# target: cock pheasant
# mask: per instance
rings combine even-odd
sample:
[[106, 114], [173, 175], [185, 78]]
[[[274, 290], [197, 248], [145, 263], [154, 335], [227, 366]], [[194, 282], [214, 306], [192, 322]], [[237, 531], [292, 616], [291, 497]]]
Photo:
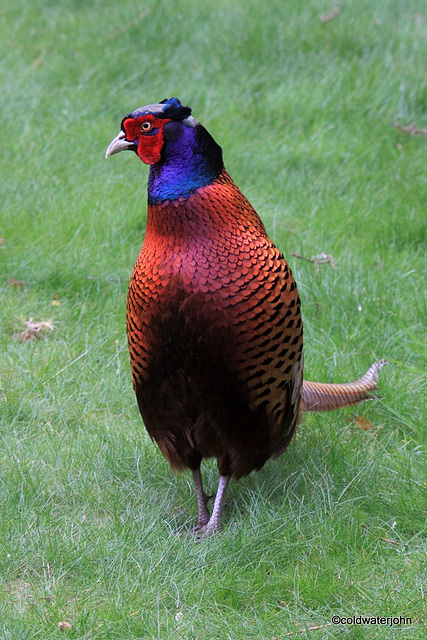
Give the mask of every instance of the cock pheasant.
[[[260, 218], [225, 170], [220, 147], [204, 127], [191, 116], [191, 109], [173, 98], [137, 109], [123, 118], [120, 132], [107, 148], [106, 157], [124, 150], [133, 150], [144, 163], [151, 165], [148, 182], [148, 212], [145, 238], [130, 281], [127, 306], [127, 329], [133, 384], [141, 414], [149, 434], [157, 443], [173, 470], [192, 469], [198, 504], [198, 527], [202, 536], [219, 530], [222, 506], [230, 477], [239, 478], [261, 468], [268, 459], [277, 457], [286, 449], [294, 434], [300, 410], [328, 410], [367, 399], [367, 392], [375, 387], [382, 362], [374, 364], [361, 380], [343, 385], [303, 384], [303, 330], [299, 296], [291, 271], [282, 254], [269, 238]], [[200, 469], [202, 458], [216, 457], [220, 476], [218, 489], [211, 514], [208, 509]]]

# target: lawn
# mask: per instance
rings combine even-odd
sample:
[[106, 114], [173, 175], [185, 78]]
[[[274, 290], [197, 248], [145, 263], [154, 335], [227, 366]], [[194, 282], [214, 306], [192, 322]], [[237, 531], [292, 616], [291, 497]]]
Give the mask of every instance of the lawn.
[[[5, 0], [1, 9], [2, 157], [0, 248], [0, 640], [138, 640], [333, 638], [425, 638], [426, 538], [425, 359], [426, 100], [425, 68], [427, 15], [422, 0], [343, 1], [333, 17], [329, 0], [280, 0], [154, 1]], [[105, 148], [118, 131], [122, 116], [134, 108], [177, 95], [222, 145], [227, 169], [262, 217], [269, 233], [287, 257], [297, 281], [304, 309], [306, 379], [337, 382], [360, 377], [374, 360], [385, 357], [390, 363], [381, 373], [379, 398], [369, 404], [329, 414], [306, 415], [289, 450], [278, 460], [230, 487], [220, 536], [197, 542], [189, 533], [198, 512], [190, 474], [175, 476], [143, 428], [131, 386], [125, 332], [125, 303], [128, 279], [145, 233], [147, 169], [129, 153], [104, 162]], [[394, 626], [331, 624], [332, 616], [404, 616], [412, 619]], [[215, 490], [217, 475], [214, 461], [204, 465], [209, 489]], [[32, 338], [28, 320], [48, 324]], [[316, 265], [305, 259], [322, 254], [334, 261]]]

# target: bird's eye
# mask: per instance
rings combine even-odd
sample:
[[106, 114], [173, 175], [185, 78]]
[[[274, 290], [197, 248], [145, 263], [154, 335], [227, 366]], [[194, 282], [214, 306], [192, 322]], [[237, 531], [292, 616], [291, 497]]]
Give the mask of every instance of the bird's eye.
[[153, 126], [151, 122], [147, 121], [145, 121], [141, 123], [140, 127], [141, 131], [146, 132], [150, 131], [151, 130]]

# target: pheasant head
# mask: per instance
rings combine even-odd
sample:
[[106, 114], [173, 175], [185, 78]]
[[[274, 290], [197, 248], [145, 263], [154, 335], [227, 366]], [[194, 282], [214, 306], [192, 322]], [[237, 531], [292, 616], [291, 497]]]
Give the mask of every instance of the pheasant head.
[[191, 109], [184, 105], [175, 97], [158, 103], [145, 106], [130, 113], [123, 118], [120, 132], [107, 148], [105, 158], [124, 150], [133, 150], [143, 162], [151, 166], [148, 187], [148, 202], [154, 204], [189, 196], [194, 190], [212, 183], [217, 179], [223, 169], [222, 150], [205, 128], [191, 115]]

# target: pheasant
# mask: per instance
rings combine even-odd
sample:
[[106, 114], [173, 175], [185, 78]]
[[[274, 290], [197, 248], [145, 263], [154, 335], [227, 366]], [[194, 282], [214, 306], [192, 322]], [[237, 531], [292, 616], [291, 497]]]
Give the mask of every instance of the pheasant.
[[[106, 158], [123, 150], [133, 150], [150, 168], [148, 183], [148, 206], [145, 238], [130, 281], [127, 304], [127, 330], [133, 386], [145, 426], [174, 471], [190, 469], [193, 475], [198, 505], [198, 531], [203, 537], [221, 528], [221, 512], [230, 478], [238, 479], [263, 466], [266, 461], [283, 453], [293, 437], [301, 410], [329, 410], [367, 400], [369, 391], [375, 388], [382, 361], [373, 365], [364, 377], [353, 383], [338, 385], [303, 382], [303, 330], [299, 295], [291, 271], [282, 254], [269, 238], [259, 216], [235, 184], [224, 167], [221, 148], [207, 131], [191, 114], [191, 109], [174, 98], [137, 109], [123, 118], [120, 132], [107, 148]], [[219, 473], [219, 483], [211, 514], [202, 482], [201, 460], [216, 457]]]

